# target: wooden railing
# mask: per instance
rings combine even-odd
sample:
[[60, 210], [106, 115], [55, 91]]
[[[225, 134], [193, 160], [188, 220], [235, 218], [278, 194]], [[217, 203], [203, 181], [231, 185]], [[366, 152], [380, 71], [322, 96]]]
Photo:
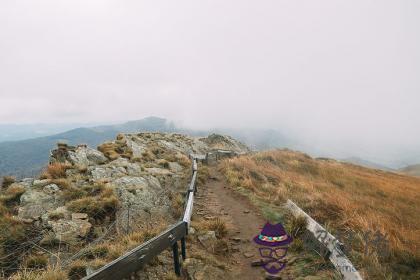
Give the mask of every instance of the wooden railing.
[[287, 200], [286, 207], [291, 211], [294, 216], [303, 216], [307, 223], [306, 229], [329, 251], [328, 257], [331, 262], [340, 273], [344, 280], [362, 280], [361, 276], [351, 262], [345, 255], [341, 248], [342, 248], [342, 244], [332, 235], [323, 227], [313, 219], [305, 212], [293, 202], [291, 200]]
[[182, 220], [169, 227], [168, 229], [157, 236], [133, 249], [117, 259], [109, 263], [93, 273], [83, 278], [84, 279], [99, 280], [110, 280], [121, 279], [129, 276], [130, 274], [139, 270], [145, 265], [167, 248], [172, 248], [173, 254], [175, 272], [178, 276], [181, 274], [180, 265], [180, 261], [178, 241], [181, 243], [181, 255], [184, 260], [186, 257], [186, 241], [185, 239], [188, 234], [188, 230], [191, 220], [193, 210], [194, 198], [197, 188], [197, 174], [198, 172], [197, 161], [203, 159], [205, 156], [197, 155], [191, 155], [192, 163], [192, 177], [186, 193], [186, 205], [183, 218]]

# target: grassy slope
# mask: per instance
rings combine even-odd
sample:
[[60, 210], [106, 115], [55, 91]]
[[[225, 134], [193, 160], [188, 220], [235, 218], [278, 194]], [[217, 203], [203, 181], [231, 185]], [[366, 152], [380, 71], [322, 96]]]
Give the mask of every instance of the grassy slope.
[[418, 165], [411, 165], [404, 168], [399, 171], [407, 175], [420, 177], [420, 164], [416, 164]]
[[17, 141], [4, 142], [0, 143], [0, 176], [7, 175], [11, 175], [19, 177], [34, 177], [48, 162], [50, 150], [55, 148], [57, 142], [65, 142], [71, 145], [84, 144], [94, 147], [108, 140], [112, 140], [120, 132], [145, 131], [173, 131], [173, 126], [167, 124], [166, 120], [154, 117], [150, 117], [137, 121], [133, 121], [118, 125], [112, 125], [89, 128], [81, 128], [73, 129], [69, 131], [49, 136]]
[[[335, 234], [340, 234], [341, 238], [349, 245], [350, 239], [346, 240], [346, 236], [353, 235], [350, 256], [358, 268], [370, 279], [384, 279], [393, 275], [392, 279], [418, 279], [420, 258], [419, 248], [420, 236], [419, 218], [420, 214], [420, 179], [330, 160], [315, 160], [304, 154], [285, 150], [274, 150], [228, 160], [222, 163], [222, 170], [231, 185], [235, 188], [249, 194], [254, 201], [258, 201], [265, 207], [276, 209], [288, 198], [293, 200], [319, 222], [323, 224]], [[386, 234], [390, 244], [392, 254], [388, 257], [383, 257], [370, 247], [368, 257], [364, 256], [364, 250], [363, 233], [377, 230]]]

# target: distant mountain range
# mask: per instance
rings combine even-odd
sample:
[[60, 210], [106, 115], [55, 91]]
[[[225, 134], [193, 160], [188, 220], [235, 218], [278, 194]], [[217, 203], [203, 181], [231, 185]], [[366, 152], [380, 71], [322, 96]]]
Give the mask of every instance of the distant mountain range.
[[400, 172], [405, 174], [407, 175], [420, 177], [420, 164], [415, 164], [417, 165], [410, 165], [406, 167], [399, 170]]
[[56, 147], [56, 142], [65, 142], [71, 145], [84, 144], [94, 147], [108, 140], [114, 139], [118, 133], [135, 133], [148, 131], [151, 132], [175, 132], [187, 134], [193, 136], [205, 136], [211, 133], [227, 134], [245, 143], [253, 149], [268, 149], [278, 147], [292, 147], [294, 142], [276, 130], [252, 129], [241, 130], [239, 129], [216, 129], [204, 131], [190, 129], [178, 127], [165, 119], [156, 117], [150, 117], [139, 120], [126, 122], [122, 124], [77, 128], [64, 132], [48, 136], [33, 138], [24, 140], [14, 141], [0, 142], [0, 176], [7, 175], [16, 176], [20, 178], [37, 176], [41, 170], [48, 163], [50, 150]]
[[[277, 130], [271, 129], [227, 129], [193, 130], [176, 126], [175, 124], [163, 118], [153, 117], [149, 117], [140, 120], [130, 121], [122, 124], [75, 128], [67, 131], [52, 135], [16, 141], [11, 141], [1, 142], [6, 136], [0, 138], [0, 176], [9, 175], [15, 176], [20, 178], [25, 177], [35, 177], [48, 163], [50, 150], [56, 147], [56, 142], [65, 142], [71, 145], [84, 144], [94, 147], [108, 140], [114, 139], [118, 133], [159, 132], [176, 132], [186, 134], [193, 136], [205, 136], [211, 133], [216, 133], [229, 135], [241, 141], [254, 150], [260, 150], [278, 148], [286, 148], [297, 150], [311, 150], [309, 149], [304, 149], [296, 139], [291, 139], [284, 134]], [[404, 173], [410, 175], [419, 176], [420, 172], [420, 165], [415, 165], [396, 171], [384, 165], [365, 160], [358, 157], [351, 157], [341, 160], [343, 161], [371, 168], [379, 169]], [[53, 125], [42, 125], [38, 127], [35, 125], [26, 125], [27, 132], [23, 132], [21, 127], [17, 129], [18, 126], [8, 125], [8, 127], [16, 128], [14, 137], [21, 137], [25, 135], [30, 135], [34, 136], [38, 135], [35, 131], [54, 131], [54, 129], [63, 129], [67, 126]], [[6, 125], [0, 126], [0, 132], [4, 133]]]
[[118, 133], [126, 133], [144, 131], [154, 131], [171, 132], [175, 131], [175, 126], [164, 119], [155, 117], [151, 117], [136, 121], [132, 121], [117, 125], [107, 125], [88, 128], [77, 128], [61, 133], [48, 136], [16, 141], [0, 142], [0, 175], [11, 175], [19, 177], [23, 177], [28, 176], [32, 177], [37, 175], [48, 162], [50, 150], [54, 148], [57, 142], [65, 142], [71, 145], [84, 144], [95, 147], [105, 141], [114, 139]]
[[368, 168], [377, 169], [388, 171], [395, 171], [395, 170], [389, 167], [373, 162], [356, 157], [351, 157], [347, 158], [342, 160], [342, 161], [350, 163], [357, 165], [363, 166]]
[[75, 128], [82, 127], [93, 126], [96, 124], [76, 124], [78, 123], [70, 124], [45, 124], [39, 123], [41, 124], [0, 124], [0, 142], [10, 141], [14, 141], [23, 140], [31, 138], [42, 137], [64, 132]]

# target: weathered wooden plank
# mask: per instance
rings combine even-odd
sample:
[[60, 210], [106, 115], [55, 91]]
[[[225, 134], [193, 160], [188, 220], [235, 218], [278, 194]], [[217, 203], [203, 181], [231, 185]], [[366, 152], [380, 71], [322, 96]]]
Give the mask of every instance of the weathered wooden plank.
[[193, 164], [192, 168], [193, 172], [197, 171], [198, 170], [197, 161], [196, 159], [193, 160]]
[[197, 171], [194, 171], [193, 174], [190, 184], [188, 188], [188, 192], [194, 192], [195, 190], [196, 181], [197, 177]]
[[191, 159], [204, 160], [206, 159], [206, 155], [204, 154], [190, 154], [190, 157]]
[[184, 221], [181, 221], [176, 224], [168, 228], [165, 232], [135, 248], [119, 258], [106, 265], [97, 271], [82, 279], [100, 280], [110, 280], [121, 279], [140, 269], [148, 262], [164, 250], [171, 247], [176, 242], [186, 235], [187, 225]]
[[194, 192], [192, 190], [190, 193], [189, 191], [188, 199], [184, 214], [183, 221], [187, 223], [188, 229], [191, 221], [191, 218], [193, 211], [194, 196]]
[[340, 243], [337, 244], [338, 240], [326, 230], [293, 202], [291, 200], [287, 200], [286, 207], [296, 216], [305, 216], [307, 223], [307, 230], [311, 232], [315, 237], [318, 241], [325, 245], [327, 249], [331, 252], [329, 258], [331, 262], [342, 275], [344, 280], [362, 280], [362, 278], [349, 259], [343, 253], [340, 248]]

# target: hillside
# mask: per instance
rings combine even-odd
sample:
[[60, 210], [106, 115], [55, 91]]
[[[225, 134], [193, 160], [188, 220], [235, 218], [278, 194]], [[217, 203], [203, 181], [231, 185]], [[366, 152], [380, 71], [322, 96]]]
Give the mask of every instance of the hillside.
[[232, 135], [235, 138], [245, 143], [253, 149], [263, 149], [279, 147], [293, 147], [295, 142], [276, 130], [252, 129], [243, 130], [233, 129], [214, 129], [206, 131], [194, 130], [176, 126], [166, 119], [155, 117], [149, 117], [139, 120], [131, 121], [121, 124], [79, 128], [53, 135], [17, 141], [0, 142], [0, 176], [8, 175], [17, 176], [18, 178], [31, 177], [39, 173], [42, 167], [47, 164], [50, 150], [54, 148], [57, 142], [64, 142], [73, 145], [84, 143], [92, 147], [95, 147], [105, 141], [113, 139], [118, 133], [143, 132], [173, 132], [182, 133], [195, 136], [204, 136], [213, 133]]
[[77, 124], [73, 124], [68, 124], [0, 124], [0, 142], [24, 140], [27, 139], [47, 136], [64, 132], [81, 126], [83, 125]]
[[174, 127], [164, 119], [154, 117], [150, 117], [137, 121], [133, 121], [118, 125], [101, 126], [89, 128], [77, 128], [66, 132], [44, 137], [40, 137], [26, 140], [4, 142], [0, 143], [0, 175], [11, 175], [21, 177], [31, 177], [40, 172], [41, 168], [48, 163], [49, 153], [55, 146], [57, 142], [65, 142], [71, 145], [75, 145], [83, 143], [88, 145], [94, 147], [107, 140], [111, 140], [119, 133], [126, 133], [138, 131], [154, 131], [169, 132], [174, 131]]
[[400, 172], [407, 175], [420, 177], [420, 164], [416, 164], [418, 165], [411, 165], [401, 169], [398, 171]]
[[350, 157], [342, 160], [342, 161], [353, 164], [358, 165], [365, 167], [374, 169], [378, 169], [386, 171], [394, 171], [393, 169], [383, 165], [373, 162], [357, 157]]
[[[288, 150], [274, 150], [276, 151], [263, 152], [226, 160], [222, 163], [221, 170], [233, 189], [245, 195], [264, 212], [266, 217], [273, 220], [283, 220], [281, 206], [287, 199], [291, 199], [334, 234], [343, 240], [351, 260], [367, 279], [413, 279], [420, 279], [420, 225], [418, 217], [420, 216], [420, 179], [383, 171], [370, 169], [355, 165], [326, 159], [313, 159], [305, 154]], [[372, 240], [374, 234], [380, 234], [386, 238], [390, 254], [384, 254], [386, 248], [375, 246], [365, 240]]]
[[[52, 152], [51, 164], [47, 166], [38, 179], [26, 179], [16, 182], [6, 181], [0, 191], [0, 240], [2, 246], [0, 253], [0, 275], [10, 276], [14, 279], [80, 279], [88, 272], [96, 269], [117, 258], [134, 247], [153, 237], [178, 219], [183, 211], [185, 186], [191, 173], [191, 162], [187, 156], [192, 153], [204, 154], [218, 147], [241, 153], [248, 152], [248, 147], [230, 137], [213, 134], [203, 138], [198, 138], [177, 134], [151, 133], [139, 133], [135, 134], [118, 134], [116, 140], [106, 142], [100, 145], [97, 150], [82, 145], [75, 147], [61, 145]], [[165, 268], [153, 266], [144, 272], [149, 279], [161, 279], [172, 276], [171, 266]], [[167, 263], [170, 256], [164, 253], [160, 259]], [[201, 251], [203, 261], [209, 258]], [[200, 183], [205, 172], [199, 178]], [[196, 252], [200, 253], [199, 247]]]

